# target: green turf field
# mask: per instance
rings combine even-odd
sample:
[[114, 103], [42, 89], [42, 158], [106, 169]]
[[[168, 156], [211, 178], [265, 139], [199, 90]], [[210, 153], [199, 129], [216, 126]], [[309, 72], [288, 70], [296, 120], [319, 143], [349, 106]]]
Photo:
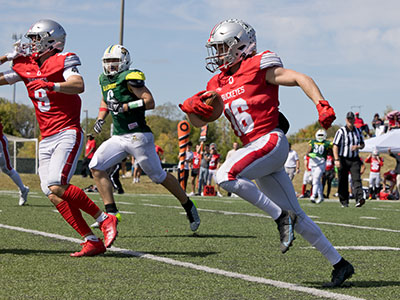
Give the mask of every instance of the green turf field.
[[[344, 288], [330, 289], [320, 288], [323, 283], [330, 280], [331, 267], [325, 259], [299, 236], [288, 253], [282, 255], [279, 250], [279, 239], [275, 223], [251, 205], [238, 198], [196, 197], [202, 222], [196, 237], [192, 234], [182, 208], [172, 196], [159, 194], [148, 195], [132, 194], [116, 195], [117, 204], [122, 214], [122, 221], [119, 226], [119, 235], [113, 247], [103, 255], [97, 257], [71, 258], [68, 254], [79, 250], [79, 236], [65, 222], [39, 190], [31, 191], [27, 206], [18, 207], [18, 192], [0, 190], [0, 299], [213, 299], [398, 299], [400, 294], [400, 201], [369, 201], [361, 208], [350, 207], [346, 209], [340, 207], [337, 200], [324, 202], [320, 205], [311, 204], [308, 200], [301, 200], [302, 207], [318, 224], [334, 245], [343, 248], [339, 250], [355, 267], [356, 273]], [[98, 194], [90, 194], [91, 198], [102, 207]], [[92, 223], [92, 218], [86, 215], [88, 222]], [[97, 228], [94, 233], [101, 235]]]

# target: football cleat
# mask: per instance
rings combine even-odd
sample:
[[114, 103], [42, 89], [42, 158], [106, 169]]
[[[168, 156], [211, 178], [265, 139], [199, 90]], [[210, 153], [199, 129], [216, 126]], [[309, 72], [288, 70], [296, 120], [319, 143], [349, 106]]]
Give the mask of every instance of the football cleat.
[[317, 198], [319, 199], [314, 202], [317, 204], [319, 204], [323, 202], [324, 200], [324, 198]]
[[[200, 218], [198, 214], [196, 206], [195, 207], [194, 203], [190, 211], [191, 212], [187, 212], [187, 217], [188, 217], [190, 224], [190, 229], [194, 232], [197, 230], [200, 224]], [[192, 222], [189, 220], [193, 220], [193, 222]]]
[[[119, 223], [121, 220], [121, 214], [119, 212], [113, 213], [109, 212], [111, 213], [108, 213], [108, 214], [116, 216], [116, 217]], [[100, 226], [99, 222], [94, 222], [96, 223], [91, 224], [90, 227], [93, 228], [99, 228]]]
[[118, 221], [116, 216], [109, 214], [106, 213], [107, 217], [104, 221], [100, 223], [99, 227], [102, 232], [103, 232], [104, 236], [104, 243], [106, 248], [109, 248], [115, 240], [118, 234], [117, 227], [117, 223]]
[[20, 191], [19, 207], [20, 206], [24, 206], [27, 201], [27, 196], [30, 190], [29, 187], [25, 186], [25, 190], [22, 192]]
[[323, 287], [338, 287], [342, 285], [344, 281], [352, 277], [353, 274], [355, 273], [354, 268], [349, 262], [345, 261], [344, 265], [332, 271], [332, 275], [331, 282], [324, 284]]
[[360, 200], [356, 202], [355, 206], [358, 207], [362, 207], [365, 203], [365, 199], [360, 199]]
[[93, 256], [101, 254], [107, 251], [101, 239], [97, 240], [99, 241], [92, 241], [88, 240], [80, 244], [81, 245], [83, 246], [81, 251], [73, 253], [70, 254], [71, 257]]
[[281, 241], [280, 248], [282, 253], [286, 253], [289, 249], [290, 245], [291, 247], [294, 239], [295, 239], [294, 234], [294, 226], [296, 222], [297, 218], [296, 214], [294, 212], [290, 211], [285, 211], [283, 210], [281, 215], [276, 221], [279, 233], [280, 233], [280, 243]]

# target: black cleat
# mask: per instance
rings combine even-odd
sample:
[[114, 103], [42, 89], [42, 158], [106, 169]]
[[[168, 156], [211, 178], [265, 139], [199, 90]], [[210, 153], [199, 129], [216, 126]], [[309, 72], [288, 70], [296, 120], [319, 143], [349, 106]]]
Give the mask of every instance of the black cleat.
[[294, 234], [294, 226], [296, 222], [297, 217], [294, 212], [290, 211], [285, 211], [283, 210], [281, 215], [276, 221], [278, 229], [280, 234], [280, 243], [281, 241], [280, 248], [282, 253], [286, 253], [289, 249], [290, 245], [291, 247], [294, 239], [295, 239]]
[[338, 287], [342, 285], [344, 281], [352, 277], [353, 274], [355, 273], [354, 268], [349, 262], [345, 261], [343, 265], [341, 267], [335, 268], [332, 272], [332, 277], [331, 282], [324, 284], [323, 287], [333, 288], [334, 287]]

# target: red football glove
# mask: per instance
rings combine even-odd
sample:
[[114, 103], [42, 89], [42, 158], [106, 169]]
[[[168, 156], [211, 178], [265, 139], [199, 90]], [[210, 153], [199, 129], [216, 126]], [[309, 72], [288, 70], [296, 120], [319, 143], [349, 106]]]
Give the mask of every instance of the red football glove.
[[336, 118], [335, 113], [333, 109], [326, 100], [320, 100], [318, 104], [317, 103], [317, 108], [319, 115], [319, 121], [321, 125], [324, 129], [328, 129]]
[[206, 104], [201, 100], [203, 100], [211, 96], [207, 94], [203, 96], [204, 92], [206, 91], [202, 91], [200, 92], [199, 92], [193, 96], [185, 100], [183, 104], [179, 104], [180, 109], [184, 112], [188, 114], [192, 113], [195, 114], [199, 115], [206, 118], [209, 118], [212, 114], [214, 108], [211, 106]]
[[32, 90], [35, 91], [42, 88], [43, 89], [50, 91], [52, 91], [53, 90], [55, 85], [54, 82], [46, 82], [42, 80], [34, 80], [36, 81], [32, 81], [27, 84], [27, 87]]

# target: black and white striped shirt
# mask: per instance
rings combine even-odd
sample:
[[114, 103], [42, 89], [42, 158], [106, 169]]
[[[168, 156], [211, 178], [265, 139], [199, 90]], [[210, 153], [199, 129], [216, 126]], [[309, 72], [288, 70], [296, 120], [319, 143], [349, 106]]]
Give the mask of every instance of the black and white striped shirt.
[[342, 126], [336, 133], [333, 142], [333, 144], [338, 146], [339, 150], [339, 157], [351, 158], [358, 157], [360, 151], [356, 150], [351, 152], [351, 147], [354, 145], [360, 145], [364, 144], [364, 139], [362, 134], [360, 130], [354, 126], [352, 131], [346, 126]]

